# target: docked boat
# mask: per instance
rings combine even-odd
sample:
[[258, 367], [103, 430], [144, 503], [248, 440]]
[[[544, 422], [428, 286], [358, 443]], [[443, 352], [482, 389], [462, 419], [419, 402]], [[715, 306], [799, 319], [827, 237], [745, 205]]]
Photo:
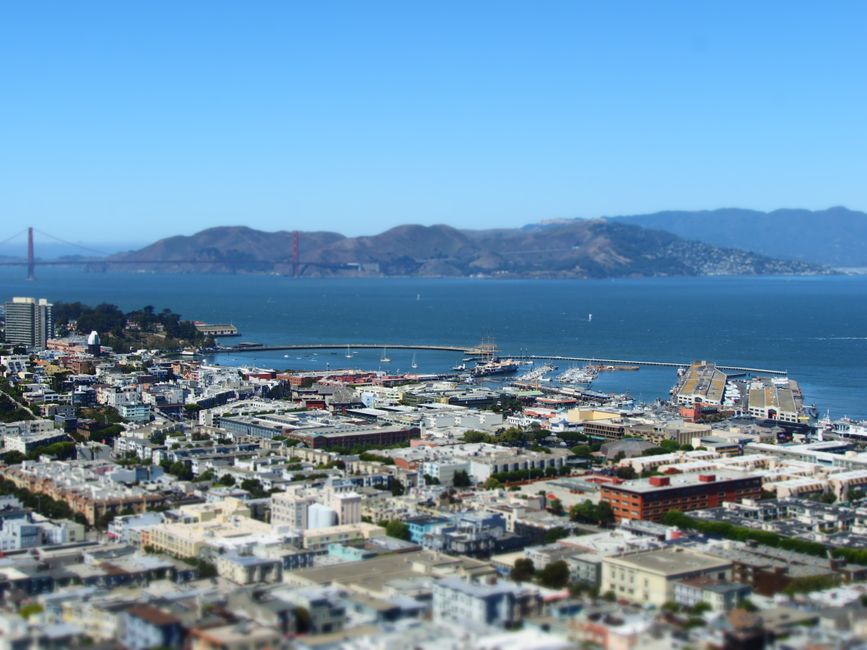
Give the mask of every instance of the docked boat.
[[823, 441], [825, 435], [829, 435], [835, 437], [855, 439], [863, 441], [867, 441], [867, 421], [859, 421], [844, 417], [837, 420], [831, 420], [829, 413], [824, 418], [820, 419], [817, 423], [818, 438]]
[[471, 372], [473, 377], [481, 377], [515, 373], [518, 369], [518, 364], [513, 360], [510, 359], [506, 360], [492, 360], [475, 366]]

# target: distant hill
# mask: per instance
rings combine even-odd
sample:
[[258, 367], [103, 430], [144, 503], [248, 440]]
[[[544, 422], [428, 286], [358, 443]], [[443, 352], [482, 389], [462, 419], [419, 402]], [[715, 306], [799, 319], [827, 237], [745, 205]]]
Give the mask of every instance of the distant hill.
[[[352, 238], [329, 232], [302, 232], [299, 245], [300, 274], [306, 276], [457, 276], [593, 278], [692, 275], [823, 273], [816, 265], [771, 259], [765, 256], [684, 240], [674, 235], [613, 220], [576, 220], [516, 229], [462, 230], [443, 225], [431, 226], [407, 225], [393, 228], [378, 235]], [[193, 235], [165, 238], [143, 249], [106, 258], [109, 269], [137, 270], [292, 273], [293, 233], [285, 231], [270, 233], [243, 227], [217, 227]]]
[[852, 210], [842, 207], [836, 207], [825, 210], [815, 211], [796, 209], [780, 209], [768, 213], [742, 209], [722, 209], [707, 211], [668, 211], [651, 214], [616, 217], [611, 221], [667, 231], [680, 237], [704, 242], [717, 246], [742, 249], [777, 258], [797, 260], [835, 267], [867, 267], [867, 213]]

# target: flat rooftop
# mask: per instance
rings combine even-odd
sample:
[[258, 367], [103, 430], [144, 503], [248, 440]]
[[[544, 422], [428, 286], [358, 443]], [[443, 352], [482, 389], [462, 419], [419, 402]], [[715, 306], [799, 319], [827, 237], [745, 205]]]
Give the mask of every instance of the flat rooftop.
[[692, 395], [700, 397], [705, 401], [721, 403], [727, 380], [727, 375], [716, 368], [715, 364], [702, 362], [691, 364], [678, 391], [678, 395]]
[[[712, 485], [730, 481], [754, 478], [760, 478], [757, 474], [727, 470], [716, 469], [711, 471], [682, 474], [674, 474], [666, 476], [629, 480], [617, 485], [605, 485], [602, 489], [612, 489], [644, 494], [684, 488], [699, 485]], [[668, 485], [655, 485], [651, 483], [651, 479], [664, 479], [668, 479]], [[702, 477], [713, 477], [713, 480], [702, 480]]]
[[638, 569], [665, 576], [673, 576], [700, 571], [709, 571], [718, 568], [722, 571], [732, 565], [729, 560], [682, 548], [665, 548], [660, 550], [645, 551], [621, 556], [607, 560], [620, 565], [631, 566]]

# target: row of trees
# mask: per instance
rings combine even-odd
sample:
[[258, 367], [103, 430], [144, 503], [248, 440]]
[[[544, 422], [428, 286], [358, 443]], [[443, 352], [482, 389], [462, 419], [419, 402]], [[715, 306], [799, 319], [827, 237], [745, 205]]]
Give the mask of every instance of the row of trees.
[[46, 495], [35, 494], [24, 488], [20, 488], [7, 479], [0, 479], [0, 495], [14, 495], [26, 507], [31, 509], [46, 517], [53, 519], [74, 519], [82, 523], [87, 523], [82, 514], [74, 512], [66, 503], [54, 499]]
[[685, 530], [693, 530], [705, 534], [740, 541], [752, 541], [763, 545], [820, 557], [827, 557], [828, 553], [854, 564], [867, 565], [867, 549], [846, 547], [830, 548], [821, 543], [781, 535], [773, 532], [740, 526], [721, 521], [692, 518], [679, 511], [670, 511], [663, 517], [663, 523], [670, 526], [676, 526]]
[[38, 447], [27, 453], [26, 455], [18, 451], [14, 450], [0, 454], [0, 458], [8, 465], [18, 464], [25, 460], [34, 460], [44, 455], [52, 457], [59, 460], [67, 460], [75, 457], [75, 443], [71, 441], [67, 442], [58, 442]]

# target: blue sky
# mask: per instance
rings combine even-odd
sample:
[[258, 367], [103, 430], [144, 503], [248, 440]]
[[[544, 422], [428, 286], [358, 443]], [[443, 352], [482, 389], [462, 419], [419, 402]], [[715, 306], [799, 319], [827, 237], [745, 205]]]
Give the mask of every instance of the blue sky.
[[867, 3], [861, 2], [540, 2], [43, 2], [0, 4], [0, 241], [28, 224], [63, 238], [91, 242], [143, 242], [217, 225], [244, 224], [265, 229], [325, 229], [369, 235], [401, 223], [445, 223], [465, 227], [517, 226], [544, 219], [637, 213], [668, 209], [867, 206], [867, 38]]

